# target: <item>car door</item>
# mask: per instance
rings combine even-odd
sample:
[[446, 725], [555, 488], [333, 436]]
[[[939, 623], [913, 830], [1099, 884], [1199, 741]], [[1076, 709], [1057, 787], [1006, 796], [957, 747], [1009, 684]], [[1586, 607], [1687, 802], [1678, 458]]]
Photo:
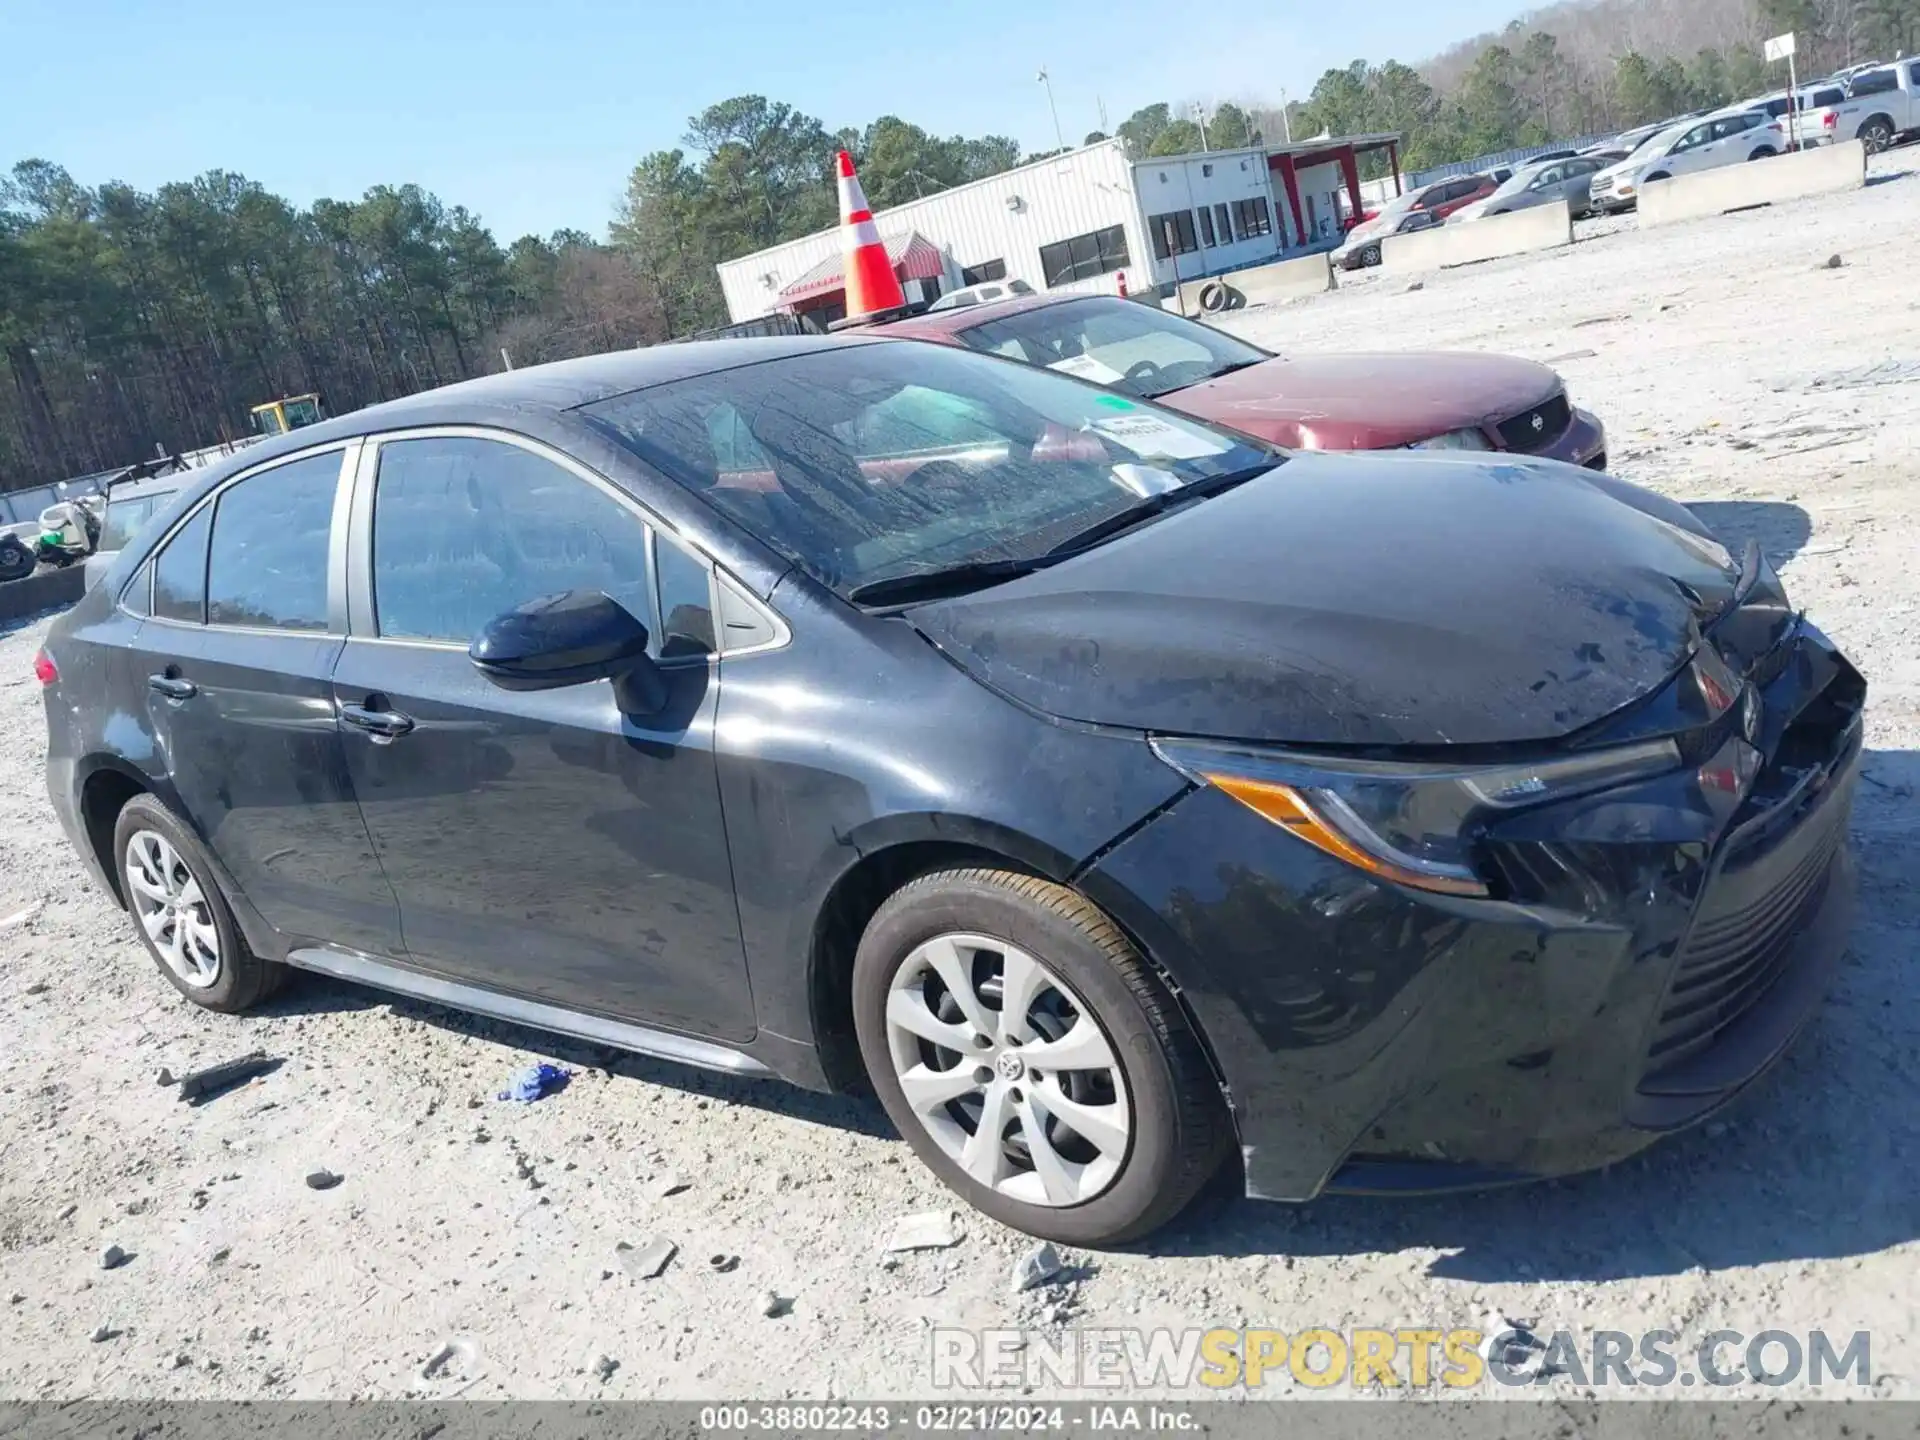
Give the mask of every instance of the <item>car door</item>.
[[152, 560], [148, 613], [133, 643], [147, 682], [148, 717], [176, 804], [264, 920], [286, 937], [381, 952], [399, 945], [399, 909], [369, 842], [352, 790], [332, 700], [332, 671], [345, 639], [345, 585], [334, 559], [346, 526], [341, 472], [357, 455], [358, 441], [283, 459], [227, 483], [178, 520]]
[[[356, 482], [350, 550], [350, 631], [332, 688], [346, 728], [347, 761], [368, 830], [398, 898], [409, 964], [445, 976], [554, 1005], [734, 1041], [752, 1037], [754, 1024], [712, 747], [716, 692], [711, 565], [655, 526], [617, 488], [557, 451], [502, 432], [448, 430], [387, 435], [368, 445]], [[486, 622], [534, 598], [575, 589], [604, 590], [646, 624], [668, 685], [668, 704], [655, 716], [623, 715], [608, 681], [535, 692], [508, 692], [480, 677], [466, 651]]]
[[1701, 151], [1712, 141], [1713, 125], [1708, 122], [1693, 127], [1675, 142], [1664, 159], [1656, 162], [1650, 167], [1650, 174], [1682, 174], [1700, 167]]

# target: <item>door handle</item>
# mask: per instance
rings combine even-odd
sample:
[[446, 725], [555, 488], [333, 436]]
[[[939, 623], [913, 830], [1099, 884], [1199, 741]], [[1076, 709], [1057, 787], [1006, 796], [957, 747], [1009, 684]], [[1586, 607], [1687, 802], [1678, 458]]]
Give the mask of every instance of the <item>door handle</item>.
[[194, 697], [198, 692], [197, 684], [176, 675], [162, 673], [150, 675], [148, 682], [150, 690], [162, 695], [170, 700], [183, 701]]
[[343, 722], [367, 733], [375, 743], [384, 744], [407, 734], [415, 727], [414, 719], [399, 712], [382, 709], [370, 709], [362, 705], [346, 704], [340, 707], [340, 716]]

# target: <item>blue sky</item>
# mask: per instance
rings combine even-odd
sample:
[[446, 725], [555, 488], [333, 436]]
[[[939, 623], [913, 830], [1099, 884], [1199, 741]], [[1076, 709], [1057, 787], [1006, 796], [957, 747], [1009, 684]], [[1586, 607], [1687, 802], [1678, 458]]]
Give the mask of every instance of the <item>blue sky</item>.
[[1069, 142], [1096, 128], [1101, 100], [1112, 124], [1152, 100], [1301, 97], [1324, 70], [1357, 57], [1417, 59], [1512, 17], [1521, 0], [1381, 0], [1345, 7], [1263, 0], [1213, 0], [1199, 7], [1162, 0], [971, 0], [965, 5], [909, 0], [703, 0], [675, 5], [648, 0], [344, 0], [289, 6], [210, 0], [0, 0], [0, 168], [32, 155], [64, 164], [83, 184], [118, 179], [146, 188], [218, 167], [240, 172], [303, 205], [319, 197], [353, 198], [373, 184], [414, 181], [479, 213], [503, 244], [519, 234], [573, 226], [600, 235], [639, 155], [678, 144], [687, 116], [726, 96], [756, 92], [794, 104], [835, 128], [892, 112], [942, 134], [1009, 133], [1031, 151], [1053, 146], [1053, 123], [1035, 70], [1048, 67]]

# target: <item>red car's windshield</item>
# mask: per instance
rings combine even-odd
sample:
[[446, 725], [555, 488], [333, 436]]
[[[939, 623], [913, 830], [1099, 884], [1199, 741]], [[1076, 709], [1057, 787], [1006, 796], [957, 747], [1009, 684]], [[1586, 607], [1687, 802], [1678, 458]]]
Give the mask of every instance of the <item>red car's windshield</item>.
[[1273, 357], [1266, 352], [1212, 328], [1139, 303], [1110, 297], [1091, 298], [1017, 311], [961, 331], [957, 336], [967, 347], [1076, 376], [1140, 398], [1155, 398]]

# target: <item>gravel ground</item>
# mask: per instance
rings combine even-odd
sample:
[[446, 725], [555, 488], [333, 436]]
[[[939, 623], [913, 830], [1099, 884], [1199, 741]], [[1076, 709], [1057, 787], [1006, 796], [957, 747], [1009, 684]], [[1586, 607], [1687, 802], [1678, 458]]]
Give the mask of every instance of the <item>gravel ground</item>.
[[[1573, 250], [1406, 282], [1372, 274], [1336, 296], [1230, 317], [1231, 327], [1284, 350], [1371, 344], [1504, 350], [1554, 362], [1580, 402], [1607, 419], [1617, 471], [1692, 503], [1731, 538], [1759, 535], [1800, 601], [1851, 651], [1873, 683], [1866, 775], [1857, 814], [1864, 898], [1853, 953], [1822, 1016], [1778, 1070], [1722, 1120], [1603, 1175], [1478, 1197], [1277, 1207], [1216, 1194], [1149, 1245], [1126, 1253], [1078, 1255], [1068, 1283], [1010, 1300], [1007, 1275], [1029, 1242], [967, 1212], [958, 1246], [886, 1260], [882, 1243], [897, 1217], [950, 1204], [867, 1099], [829, 1099], [565, 1047], [547, 1038], [308, 978], [262, 1015], [233, 1020], [196, 1011], [154, 975], [125, 918], [87, 884], [43, 796], [41, 700], [28, 668], [45, 620], [0, 635], [0, 1286], [5, 1305], [0, 1394], [6, 1398], [451, 1396], [896, 1397], [930, 1393], [928, 1326], [1477, 1326], [1493, 1311], [1550, 1329], [1871, 1331], [1875, 1392], [1916, 1393], [1920, 1147], [1915, 1096], [1920, 780], [1920, 486], [1920, 274], [1912, 263], [1920, 181], [1896, 153], [1862, 194], [1641, 235], [1629, 221], [1589, 227]], [[258, 1048], [286, 1058], [283, 1069], [200, 1109], [183, 1106], [154, 1079]], [[495, 1101], [505, 1076], [536, 1056], [580, 1067], [569, 1089], [532, 1107]], [[680, 1252], [659, 1279], [630, 1279], [617, 1246], [670, 1237]], [[302, 1182], [318, 1166], [345, 1177], [326, 1191]], [[766, 1290], [791, 1302], [778, 1317], [761, 1313]], [[131, 1257], [104, 1270], [109, 1243]]]

